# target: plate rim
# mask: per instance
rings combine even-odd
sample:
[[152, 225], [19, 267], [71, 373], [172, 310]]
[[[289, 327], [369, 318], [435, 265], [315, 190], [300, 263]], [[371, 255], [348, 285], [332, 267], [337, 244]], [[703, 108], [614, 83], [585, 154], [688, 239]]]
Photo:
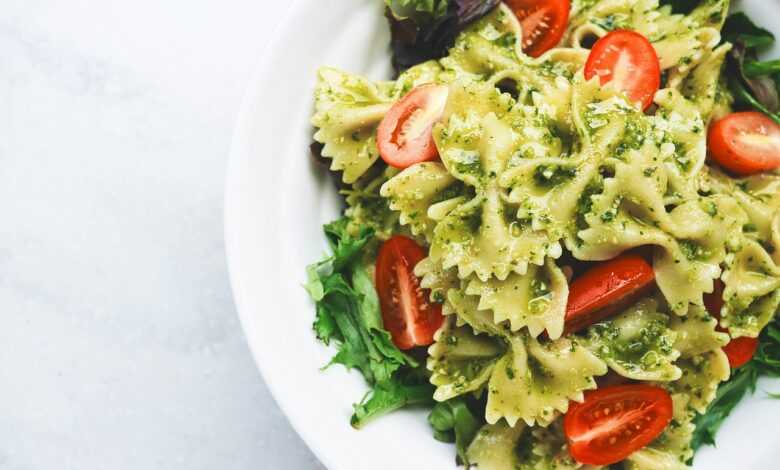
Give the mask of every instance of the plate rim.
[[281, 398], [280, 384], [268, 379], [269, 375], [265, 361], [250, 333], [249, 308], [243, 294], [243, 290], [239, 288], [242, 283], [239, 278], [241, 258], [236, 255], [239, 250], [238, 234], [241, 230], [240, 203], [240, 185], [233, 183], [239, 180], [240, 156], [239, 148], [245, 140], [244, 136], [251, 126], [250, 118], [253, 106], [262, 92], [270, 88], [259, 85], [269, 82], [268, 76], [265, 72], [273, 61], [273, 52], [279, 45], [284, 31], [290, 28], [291, 22], [303, 4], [303, 0], [292, 0], [274, 28], [253, 69], [243, 95], [231, 138], [224, 180], [223, 213], [223, 238], [230, 288], [245, 341], [258, 371], [272, 398], [296, 433], [316, 457], [322, 465], [329, 469], [336, 469], [337, 465], [319, 445], [317, 440], [296, 417], [296, 413]]
[[[268, 93], [270, 80], [267, 70], [277, 58], [273, 52], [283, 43], [282, 39], [295, 29], [292, 21], [305, 12], [305, 6], [310, 5], [310, 0], [290, 0], [286, 10], [279, 17], [270, 37], [258, 57], [245, 89], [234, 126], [227, 160], [223, 204], [223, 239], [230, 286], [238, 316], [247, 345], [258, 370], [273, 398], [294, 430], [323, 465], [330, 470], [353, 468], [350, 463], [327, 449], [326, 443], [315, 429], [307, 425], [289, 400], [282, 399], [284, 385], [279, 381], [269, 380], [273, 376], [268, 355], [262, 351], [257, 341], [258, 334], [251, 328], [256, 322], [250, 318], [254, 312], [249, 306], [251, 302], [245, 298], [243, 287], [246, 283], [241, 275], [245, 261], [238, 256], [242, 251], [240, 242], [242, 229], [245, 225], [242, 221], [242, 189], [240, 171], [244, 156], [241, 151], [250, 134], [256, 127], [255, 111], [260, 97]], [[748, 398], [759, 398], [757, 394]], [[708, 452], [717, 450], [713, 446]], [[744, 401], [741, 408], [746, 408]]]

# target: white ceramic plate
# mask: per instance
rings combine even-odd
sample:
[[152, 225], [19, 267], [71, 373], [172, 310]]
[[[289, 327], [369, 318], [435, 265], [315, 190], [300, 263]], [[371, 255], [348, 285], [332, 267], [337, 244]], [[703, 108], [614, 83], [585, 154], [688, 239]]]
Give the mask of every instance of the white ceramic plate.
[[[352, 403], [360, 399], [367, 389], [360, 375], [337, 367], [320, 372], [334, 352], [318, 343], [312, 334], [313, 306], [301, 286], [305, 279], [304, 266], [320, 258], [326, 248], [320, 226], [338, 216], [341, 204], [324, 170], [312, 163], [308, 150], [312, 132], [309, 122], [316, 68], [331, 65], [380, 79], [389, 77], [388, 34], [380, 0], [299, 0], [291, 6], [253, 79], [236, 130], [229, 164], [226, 198], [226, 241], [231, 279], [239, 314], [255, 359], [274, 396], [298, 432], [330, 470], [454, 469], [454, 447], [434, 441], [423, 412], [400, 411], [356, 432], [349, 425]], [[780, 455], [776, 430], [780, 419], [780, 402], [771, 401], [760, 394], [740, 406], [719, 435], [717, 450], [707, 449], [697, 456], [696, 469], [775, 469]], [[743, 7], [776, 31], [780, 32], [777, 0], [744, 0]], [[762, 388], [771, 388], [773, 384], [763, 383]]]

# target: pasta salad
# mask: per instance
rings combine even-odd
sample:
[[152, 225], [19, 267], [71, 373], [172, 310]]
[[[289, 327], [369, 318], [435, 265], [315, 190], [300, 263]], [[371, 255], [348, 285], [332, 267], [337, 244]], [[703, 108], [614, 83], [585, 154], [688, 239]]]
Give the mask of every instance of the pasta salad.
[[780, 375], [780, 230], [780, 98], [780, 62], [758, 60], [757, 53], [775, 37], [740, 13], [729, 14], [729, 1], [583, 0], [387, 0], [387, 14], [393, 35], [391, 47], [397, 78], [382, 82], [326, 66], [318, 71], [315, 93], [313, 154], [328, 166], [345, 201], [344, 216], [324, 227], [333, 253], [309, 267], [306, 288], [316, 304], [315, 333], [320, 340], [339, 349], [331, 362], [361, 372], [372, 389], [354, 408], [351, 424], [358, 429], [380, 415], [405, 407], [427, 407], [434, 438], [455, 444], [458, 464], [484, 469], [687, 469], [699, 445], [712, 444], [719, 425], [762, 375]]

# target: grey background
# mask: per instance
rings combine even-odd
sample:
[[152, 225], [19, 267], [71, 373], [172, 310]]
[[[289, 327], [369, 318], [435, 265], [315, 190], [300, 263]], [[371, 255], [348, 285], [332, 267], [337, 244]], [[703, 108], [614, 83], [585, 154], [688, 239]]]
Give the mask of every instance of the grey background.
[[322, 469], [277, 408], [254, 366], [236, 317], [227, 279], [222, 236], [222, 202], [224, 171], [233, 126], [245, 88], [262, 49], [290, 2], [263, 0], [1, 0], [0, 9], [0, 320], [0, 470], [174, 469]]

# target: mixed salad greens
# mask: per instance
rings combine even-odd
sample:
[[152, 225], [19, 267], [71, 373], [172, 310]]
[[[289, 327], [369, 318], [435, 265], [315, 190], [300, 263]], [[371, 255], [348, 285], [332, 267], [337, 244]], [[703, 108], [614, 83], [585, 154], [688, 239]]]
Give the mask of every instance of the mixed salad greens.
[[[436, 440], [455, 443], [459, 462], [468, 465], [467, 449], [484, 425], [484, 398], [466, 395], [439, 402], [433, 399], [435, 388], [430, 382], [431, 373], [425, 365], [426, 353], [418, 348], [401, 350], [383, 323], [381, 302], [373, 281], [374, 265], [380, 245], [373, 228], [356, 223], [347, 216], [324, 226], [324, 230], [332, 253], [309, 268], [306, 289], [316, 304], [314, 328], [317, 338], [326, 344], [334, 344], [338, 351], [328, 365], [337, 364], [359, 371], [372, 389], [355, 404], [351, 424], [358, 429], [376, 418], [404, 407], [415, 407], [430, 410], [428, 419]], [[394, 66], [399, 73], [415, 65], [444, 56], [464, 29], [495, 9], [500, 0], [385, 0], [387, 17], [392, 34], [390, 47]], [[761, 51], [774, 43], [774, 35], [756, 24], [743, 13], [733, 13], [726, 20], [722, 32], [723, 40], [734, 44], [727, 61], [727, 88], [734, 98], [734, 109], [759, 111], [780, 124], [780, 60], [763, 61], [758, 58]], [[780, 377], [780, 322], [776, 317], [761, 334], [754, 354], [748, 362], [734, 370], [730, 379], [720, 385], [715, 399], [704, 414], [696, 416], [692, 448], [697, 449], [705, 445], [714, 445], [718, 430], [740, 400], [756, 391], [758, 379], [762, 377]], [[676, 12], [689, 12], [701, 2], [695, 0], [667, 0]]]
[[392, 35], [391, 43], [392, 55], [392, 62], [397, 72], [400, 72], [425, 61], [442, 57], [453, 44], [457, 35], [471, 23], [485, 15], [498, 5], [501, 0], [385, 0], [387, 4], [387, 17], [389, 21]]
[[415, 358], [399, 350], [392, 342], [390, 333], [383, 328], [378, 297], [370, 276], [370, 265], [376, 257], [377, 243], [372, 229], [365, 227], [351, 227], [346, 217], [323, 226], [333, 254], [307, 268], [308, 280], [305, 288], [316, 303], [316, 316], [313, 327], [318, 339], [327, 344], [336, 343], [338, 352], [328, 365], [340, 364], [349, 369], [358, 369], [372, 389], [360, 402], [355, 404], [351, 424], [356, 428], [360, 428], [373, 419], [407, 406], [431, 407], [429, 421], [438, 440], [456, 443], [459, 455], [465, 455], [465, 449], [484, 421], [478, 418], [479, 414], [471, 412], [465, 399], [456, 399], [436, 404], [433, 398], [434, 388], [429, 382], [430, 374], [421, 358]]

